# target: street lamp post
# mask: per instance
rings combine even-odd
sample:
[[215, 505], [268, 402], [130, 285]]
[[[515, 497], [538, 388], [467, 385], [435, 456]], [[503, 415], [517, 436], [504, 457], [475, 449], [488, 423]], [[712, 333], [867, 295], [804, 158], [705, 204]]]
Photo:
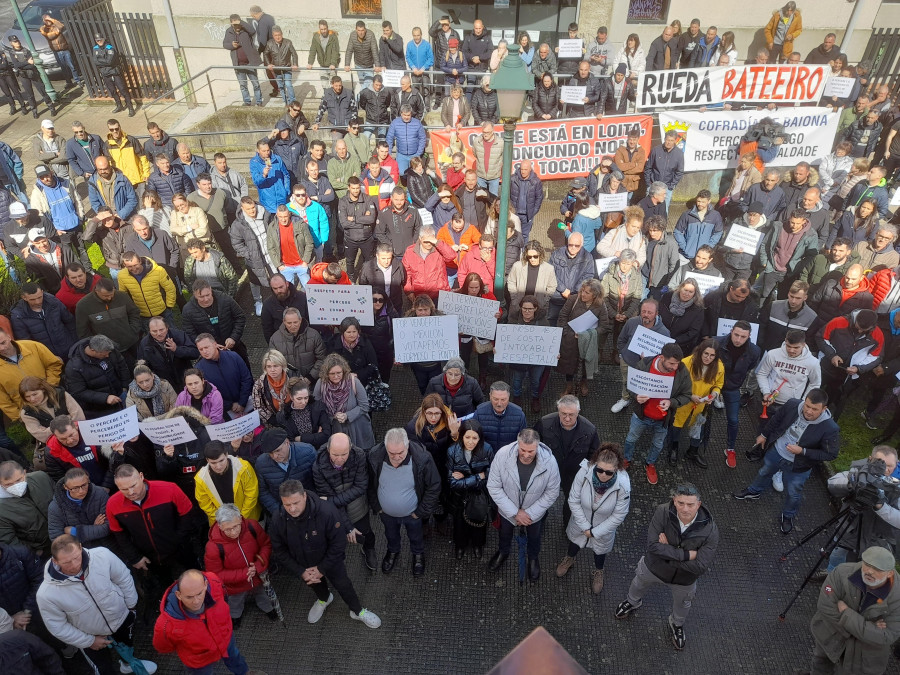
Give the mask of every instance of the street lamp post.
[[534, 80], [519, 55], [519, 45], [511, 46], [507, 57], [502, 61], [498, 71], [491, 76], [491, 88], [497, 92], [500, 117], [503, 124], [503, 154], [499, 213], [497, 227], [496, 258], [494, 293], [500, 302], [504, 304], [506, 244], [514, 136], [516, 123], [521, 117], [527, 92], [534, 90]]
[[51, 101], [55, 102], [57, 99], [57, 93], [50, 81], [43, 66], [41, 58], [37, 51], [31, 38], [30, 34], [16, 0], [10, 0], [14, 14], [21, 28], [21, 35], [22, 41], [31, 52], [38, 72], [44, 86], [45, 90]]

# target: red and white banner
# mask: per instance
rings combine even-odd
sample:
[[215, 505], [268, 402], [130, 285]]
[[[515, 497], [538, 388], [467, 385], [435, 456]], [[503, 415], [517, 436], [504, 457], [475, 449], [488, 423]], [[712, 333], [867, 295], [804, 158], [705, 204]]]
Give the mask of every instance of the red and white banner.
[[696, 108], [726, 103], [734, 104], [767, 102], [782, 103], [814, 103], [819, 100], [830, 74], [830, 67], [826, 65], [787, 64], [775, 65], [757, 65], [728, 66], [644, 72], [639, 77], [637, 89], [639, 93], [638, 109], [691, 107]]
[[[535, 173], [542, 179], [556, 180], [583, 177], [607, 155], [612, 156], [618, 148], [625, 144], [629, 132], [637, 127], [641, 133], [640, 143], [648, 155], [651, 148], [652, 117], [645, 115], [605, 116], [601, 121], [591, 118], [563, 119], [520, 123], [516, 125], [513, 156], [514, 164], [528, 158], [533, 161]], [[438, 172], [442, 176], [450, 164], [453, 152], [458, 151], [465, 155], [467, 167], [474, 168], [475, 162], [470, 140], [481, 133], [481, 127], [462, 128], [458, 139], [451, 145], [451, 131], [435, 130], [430, 132], [432, 150]], [[496, 124], [495, 135], [502, 138], [502, 125]]]

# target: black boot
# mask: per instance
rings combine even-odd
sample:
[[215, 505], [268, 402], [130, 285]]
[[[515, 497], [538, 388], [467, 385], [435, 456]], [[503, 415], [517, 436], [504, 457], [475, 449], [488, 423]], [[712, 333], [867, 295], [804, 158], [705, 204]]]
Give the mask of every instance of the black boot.
[[132, 106], [129, 106], [128, 111], [128, 116], [130, 117], [134, 117], [136, 113], [136, 109]]
[[39, 116], [36, 105], [34, 106], [36, 107], [32, 108], [32, 115], [34, 119], [38, 119], [40, 117]]
[[668, 458], [669, 464], [676, 464], [678, 460], [679, 441], [671, 441], [670, 445]]
[[699, 448], [696, 446], [690, 446], [685, 456], [689, 460], [701, 468], [705, 469], [708, 467], [708, 463], [706, 461], [699, 453]]
[[531, 582], [535, 582], [539, 580], [541, 571], [539, 562], [537, 558], [531, 558], [528, 562], [528, 572], [529, 578]]
[[48, 106], [49, 110], [52, 117], [55, 117], [57, 114], [57, 110], [53, 103], [49, 101]]
[[382, 569], [383, 573], [387, 574], [391, 572], [396, 562], [397, 558], [399, 554], [388, 551], [385, 555], [382, 562]]
[[116, 104], [116, 106], [112, 112], [114, 114], [122, 111], [126, 109], [124, 107], [117, 99]]
[[498, 550], [492, 557], [489, 562], [488, 566], [491, 571], [499, 571], [503, 564], [505, 562], [509, 555], [508, 553], [505, 554]]
[[10, 102], [10, 115], [12, 115], [16, 113], [17, 111], [17, 109], [14, 103], [15, 102]]
[[23, 102], [21, 107], [20, 112], [23, 116], [28, 114], [28, 106], [27, 104]]
[[425, 563], [423, 554], [413, 554], [412, 559], [412, 576], [422, 576], [425, 572]]

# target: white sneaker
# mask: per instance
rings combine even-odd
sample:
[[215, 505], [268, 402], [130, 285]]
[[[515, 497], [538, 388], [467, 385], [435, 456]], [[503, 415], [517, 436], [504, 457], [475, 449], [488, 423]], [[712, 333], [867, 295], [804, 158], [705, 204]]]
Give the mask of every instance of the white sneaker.
[[725, 406], [724, 401], [721, 396], [717, 396], [714, 402], [714, 404], [715, 408], [720, 409], [724, 409]]
[[772, 484], [775, 491], [779, 492], [783, 492], [784, 488], [783, 481], [783, 476], [781, 470], [772, 476]]
[[611, 412], [618, 413], [625, 409], [629, 404], [630, 401], [627, 399], [619, 399], [616, 403], [611, 406]]
[[327, 601], [317, 600], [308, 613], [308, 622], [312, 624], [317, 623], [322, 617], [328, 605], [330, 605], [333, 600], [333, 594], [330, 593]]
[[256, 300], [254, 306], [255, 304], [255, 313], [257, 317], [261, 316], [263, 305], [262, 301], [260, 300]]
[[355, 620], [362, 621], [367, 627], [375, 629], [381, 626], [381, 619], [375, 614], [369, 610], [363, 608], [359, 615], [350, 610], [350, 617]]
[[[140, 660], [149, 675], [154, 675], [158, 669], [157, 664], [151, 661], [145, 660]], [[128, 665], [124, 662], [120, 661], [120, 673], [127, 674], [133, 673], [133, 669]]]

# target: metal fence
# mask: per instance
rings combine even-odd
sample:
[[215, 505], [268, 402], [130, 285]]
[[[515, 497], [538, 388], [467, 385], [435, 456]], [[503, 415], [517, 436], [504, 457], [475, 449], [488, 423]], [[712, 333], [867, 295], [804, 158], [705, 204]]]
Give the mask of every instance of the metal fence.
[[896, 92], [900, 79], [900, 29], [896, 28], [881, 28], [873, 30], [862, 59], [872, 62], [872, 69], [870, 73], [871, 90], [880, 85], [885, 84], [889, 86], [892, 92]]
[[159, 44], [151, 14], [119, 13], [112, 10], [111, 0], [83, 0], [62, 11], [62, 21], [67, 25], [67, 36], [77, 54], [90, 98], [106, 96], [105, 86], [92, 57], [95, 33], [100, 33], [117, 49], [121, 60], [121, 72], [132, 95], [139, 99], [145, 98], [156, 99], [171, 90], [171, 83], [162, 50]]

